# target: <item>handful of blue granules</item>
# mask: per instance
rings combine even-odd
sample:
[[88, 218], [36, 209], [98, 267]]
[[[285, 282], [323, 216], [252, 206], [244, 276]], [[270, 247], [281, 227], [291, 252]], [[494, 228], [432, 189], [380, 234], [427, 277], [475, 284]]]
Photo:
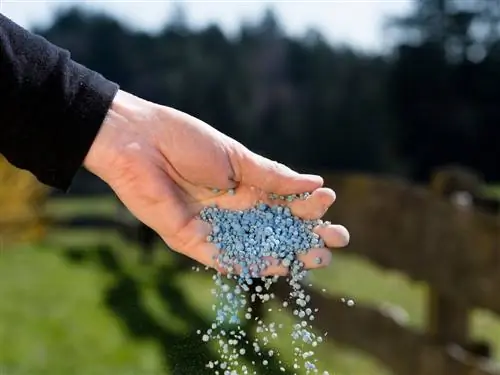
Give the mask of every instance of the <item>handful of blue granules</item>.
[[[268, 348], [278, 337], [278, 332], [284, 325], [273, 323], [265, 324], [261, 317], [254, 317], [250, 305], [257, 300], [264, 303], [274, 299], [274, 294], [268, 291], [273, 284], [278, 281], [278, 277], [259, 277], [269, 266], [281, 265], [289, 269], [287, 280], [291, 287], [289, 298], [293, 313], [300, 321], [292, 327], [291, 342], [294, 347], [294, 355], [293, 368], [294, 374], [319, 374], [313, 350], [322, 341], [322, 337], [313, 333], [311, 323], [317, 310], [309, 309], [310, 296], [306, 294], [300, 283], [307, 274], [303, 264], [298, 259], [298, 255], [307, 253], [310, 248], [324, 247], [323, 240], [312, 230], [317, 226], [323, 224], [322, 220], [304, 220], [293, 215], [286, 205], [270, 205], [259, 202], [256, 206], [245, 210], [229, 210], [213, 206], [204, 208], [200, 213], [200, 219], [211, 224], [212, 230], [206, 241], [214, 243], [220, 251], [218, 262], [226, 272], [224, 276], [219, 272], [213, 276], [215, 287], [212, 292], [217, 298], [213, 309], [217, 315], [210, 329], [203, 333], [199, 331], [204, 342], [215, 341], [218, 345], [220, 358], [207, 364], [208, 368], [214, 369], [214, 375], [223, 375], [258, 374], [245, 363], [246, 347], [251, 347], [254, 352], [252, 356], [260, 358], [260, 366], [267, 366], [271, 360], [277, 361], [279, 368], [282, 372], [288, 371], [275, 351]], [[256, 331], [251, 340], [242, 323], [242, 319], [249, 321], [256, 320]], [[298, 195], [284, 196], [270, 195], [271, 200], [284, 200], [289, 202], [295, 199], [307, 199], [308, 193]], [[280, 305], [286, 309], [290, 304], [285, 301]], [[254, 281], [259, 279], [263, 282], [254, 287]], [[321, 264], [321, 259], [316, 257], [316, 263]], [[325, 370], [322, 375], [329, 375]], [[253, 359], [252, 365], [257, 365]]]
[[323, 242], [318, 235], [312, 232], [313, 228], [322, 222], [318, 220], [305, 221], [293, 216], [289, 208], [285, 206], [272, 206], [262, 203], [248, 210], [234, 211], [212, 207], [204, 208], [199, 217], [212, 225], [212, 233], [206, 240], [214, 243], [223, 253], [218, 262], [229, 272], [233, 272], [235, 266], [241, 267], [240, 276], [249, 280], [256, 277], [270, 265], [269, 257], [275, 259], [285, 267], [291, 266], [298, 254], [306, 253], [311, 248], [324, 246]]

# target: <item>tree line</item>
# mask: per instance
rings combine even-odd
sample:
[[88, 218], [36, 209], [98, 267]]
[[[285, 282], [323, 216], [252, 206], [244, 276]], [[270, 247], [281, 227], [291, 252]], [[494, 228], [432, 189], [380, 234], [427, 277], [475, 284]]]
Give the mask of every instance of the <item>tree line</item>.
[[299, 168], [398, 174], [424, 183], [437, 166], [456, 163], [476, 169], [491, 181], [500, 179], [497, 150], [500, 145], [500, 40], [499, 36], [500, 2], [496, 0], [479, 0], [465, 9], [463, 1], [422, 0], [417, 2], [414, 11], [401, 19], [394, 19], [387, 25], [395, 30], [398, 42], [389, 54], [360, 53], [353, 48], [333, 46], [317, 31], [312, 30], [299, 37], [292, 37], [284, 33], [275, 14], [269, 10], [257, 23], [242, 25], [237, 36], [229, 37], [216, 25], [196, 30], [189, 27], [180, 13], [155, 34], [131, 29], [110, 16], [86, 12], [74, 7], [59, 14], [51, 25], [33, 30], [71, 52], [74, 59], [120, 84], [123, 89], [150, 100], [177, 108], [198, 117], [260, 153]]

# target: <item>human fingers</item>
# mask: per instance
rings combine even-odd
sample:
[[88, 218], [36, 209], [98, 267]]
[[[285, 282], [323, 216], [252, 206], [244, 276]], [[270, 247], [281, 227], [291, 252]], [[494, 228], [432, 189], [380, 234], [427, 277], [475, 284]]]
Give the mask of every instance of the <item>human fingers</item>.
[[323, 181], [322, 177], [315, 175], [301, 174], [280, 163], [266, 158], [249, 150], [245, 149], [244, 151], [237, 154], [241, 183], [247, 184], [259, 188], [268, 193], [287, 194], [301, 193], [315, 190], [323, 185]]
[[[330, 224], [326, 225], [320, 225], [313, 229], [315, 233], [319, 235], [325, 244], [326, 247], [314, 248], [309, 249], [306, 253], [298, 255], [297, 260], [301, 262], [304, 269], [314, 269], [327, 267], [331, 263], [332, 255], [330, 248], [339, 248], [347, 246], [349, 242], [349, 233], [346, 228], [340, 225], [335, 225]], [[262, 276], [275, 276], [273, 275], [283, 276], [287, 275], [290, 271], [291, 262], [271, 258], [269, 261], [270, 265], [262, 272]]]
[[307, 253], [298, 255], [298, 261], [302, 262], [303, 268], [308, 270], [328, 267], [330, 265], [332, 258], [332, 253], [329, 248], [323, 247], [319, 248], [314, 248], [310, 249]]
[[336, 198], [335, 192], [331, 189], [327, 188], [320, 188], [313, 191], [307, 199], [303, 200], [300, 199], [287, 203], [292, 213], [293, 214], [305, 220], [313, 220], [322, 218], [329, 208], [334, 202]]
[[326, 247], [309, 249], [308, 253], [300, 254], [297, 259], [303, 263], [305, 269], [314, 269], [327, 267], [330, 263], [332, 258], [330, 248], [341, 248], [348, 245], [350, 238], [349, 233], [345, 227], [338, 225], [326, 224], [328, 225], [319, 225], [312, 230], [321, 237]]
[[287, 259], [283, 260], [273, 259], [269, 261], [269, 265], [261, 272], [260, 276], [288, 276], [291, 272], [292, 269], [298, 266], [301, 269], [314, 269], [327, 267], [331, 262], [332, 256], [331, 252], [328, 248], [322, 247], [309, 249], [306, 254], [302, 254], [297, 257], [298, 264]]
[[348, 245], [350, 240], [350, 234], [348, 230], [344, 226], [340, 225], [332, 224], [326, 224], [316, 226], [313, 230], [316, 234], [318, 234], [325, 244], [326, 247], [333, 248], [340, 248], [344, 247]]

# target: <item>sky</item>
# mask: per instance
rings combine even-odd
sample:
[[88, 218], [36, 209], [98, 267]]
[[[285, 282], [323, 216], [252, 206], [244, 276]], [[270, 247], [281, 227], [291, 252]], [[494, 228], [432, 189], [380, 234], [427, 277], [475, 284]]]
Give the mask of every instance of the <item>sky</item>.
[[[362, 50], [371, 51], [380, 51], [387, 47], [384, 37], [383, 28], [386, 17], [405, 14], [411, 9], [412, 0], [365, 0], [295, 1], [253, 1], [221, 0], [217, 1], [203, 0], [194, 1], [182, 0], [189, 23], [194, 27], [202, 27], [214, 22], [218, 24], [229, 33], [236, 31], [242, 20], [250, 21], [258, 19], [269, 6], [274, 10], [285, 30], [292, 35], [301, 35], [309, 28], [316, 28], [332, 43], [348, 44]], [[25, 28], [49, 23], [57, 9], [77, 4], [84, 8], [104, 11], [133, 26], [145, 30], [154, 32], [163, 25], [172, 13], [175, 3], [167, 0], [38, 0], [0, 0], [0, 12]]]

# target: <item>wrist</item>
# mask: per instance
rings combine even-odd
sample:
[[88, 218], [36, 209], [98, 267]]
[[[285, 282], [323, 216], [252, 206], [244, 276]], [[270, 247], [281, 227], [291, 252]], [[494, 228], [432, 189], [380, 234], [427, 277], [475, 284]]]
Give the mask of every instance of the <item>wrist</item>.
[[117, 173], [119, 167], [127, 156], [127, 150], [144, 135], [140, 131], [139, 127], [144, 123], [150, 103], [126, 92], [119, 90], [116, 95], [96, 136], [85, 158], [83, 165], [89, 171], [107, 182], [112, 178], [113, 173]]

